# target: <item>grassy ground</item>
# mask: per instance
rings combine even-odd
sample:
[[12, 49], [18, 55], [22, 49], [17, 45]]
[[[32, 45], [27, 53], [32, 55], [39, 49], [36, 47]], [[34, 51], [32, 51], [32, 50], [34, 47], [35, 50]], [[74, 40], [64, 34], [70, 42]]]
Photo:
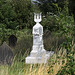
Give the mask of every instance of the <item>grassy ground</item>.
[[[14, 57], [14, 61], [11, 66], [5, 65], [2, 66], [1, 64], [0, 69], [0, 75], [56, 75], [60, 69], [61, 71], [63, 66], [64, 67], [66, 65], [67, 61], [66, 53], [66, 49], [63, 49], [62, 48], [60, 49], [58, 54], [54, 54], [49, 60], [47, 64], [25, 64], [25, 62], [20, 60], [16, 60], [16, 56]], [[62, 50], [63, 50], [63, 54], [62, 51]], [[24, 58], [23, 56], [22, 58]]]

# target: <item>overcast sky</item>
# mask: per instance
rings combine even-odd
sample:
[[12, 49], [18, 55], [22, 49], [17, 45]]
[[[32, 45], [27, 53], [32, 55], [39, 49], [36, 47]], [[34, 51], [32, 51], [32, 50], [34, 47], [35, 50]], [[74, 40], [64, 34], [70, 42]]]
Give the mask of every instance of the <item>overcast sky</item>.
[[[38, 1], [36, 0], [30, 0], [33, 1]], [[55, 1], [56, 1], [57, 0], [55, 0]]]
[[33, 1], [37, 1], [35, 0], [30, 0]]
[[38, 1], [36, 0], [30, 0], [33, 1]]

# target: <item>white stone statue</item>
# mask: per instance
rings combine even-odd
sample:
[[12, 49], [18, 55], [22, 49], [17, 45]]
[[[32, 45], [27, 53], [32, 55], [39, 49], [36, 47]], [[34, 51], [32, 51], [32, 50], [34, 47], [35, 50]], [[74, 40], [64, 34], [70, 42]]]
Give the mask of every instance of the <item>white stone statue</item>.
[[38, 22], [41, 22], [41, 13], [39, 14], [34, 13], [34, 20], [36, 23], [33, 28], [33, 48], [32, 52], [38, 51], [37, 52], [44, 50], [45, 52], [43, 45], [43, 26]]
[[42, 18], [41, 20], [41, 12], [40, 14], [38, 13], [34, 13], [34, 20], [36, 23], [33, 27], [33, 45], [32, 50], [30, 54], [30, 56], [26, 57], [26, 63], [30, 63], [28, 64], [33, 63], [33, 64], [36, 63], [46, 63], [49, 58], [51, 55], [51, 53], [53, 54], [54, 52], [51, 52], [47, 51], [44, 49], [43, 40], [43, 26], [38, 22], [41, 22]]

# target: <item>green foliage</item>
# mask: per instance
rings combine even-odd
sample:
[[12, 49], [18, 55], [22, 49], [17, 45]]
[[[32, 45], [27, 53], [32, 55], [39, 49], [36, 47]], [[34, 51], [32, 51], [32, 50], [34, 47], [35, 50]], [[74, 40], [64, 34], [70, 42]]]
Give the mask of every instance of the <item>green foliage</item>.
[[56, 74], [59, 75], [64, 75], [62, 74], [69, 75], [74, 75], [75, 73], [75, 61], [74, 57], [75, 51], [71, 51], [70, 49], [70, 53], [69, 51], [67, 58], [67, 62], [65, 66], [61, 68], [63, 69], [61, 70]]
[[7, 40], [9, 35], [14, 34], [15, 30], [23, 29], [29, 27], [27, 28], [32, 28], [33, 24], [34, 26], [33, 21], [33, 16], [32, 12], [33, 12], [32, 6], [30, 0], [21, 0], [23, 1], [19, 0], [18, 1], [12, 0], [11, 1], [5, 0], [0, 0], [0, 38], [1, 42], [2, 42]]
[[30, 0], [17, 0], [19, 1], [13, 0], [9, 1], [5, 0], [1, 0], [0, 3], [0, 23], [5, 24], [7, 29], [9, 29], [9, 28], [14, 30], [19, 29], [23, 29], [29, 27], [30, 29], [33, 25], [33, 16], [32, 11], [33, 13], [33, 8], [32, 4]]
[[75, 22], [75, 1], [73, 0], [69, 0], [69, 12], [71, 16], [73, 13], [74, 19], [74, 24]]
[[11, 3], [5, 0], [2, 1], [2, 0], [0, 2], [1, 3], [0, 10], [0, 23], [4, 24], [5, 26], [6, 24], [6, 28], [15, 29], [18, 23], [17, 23], [15, 19], [16, 19], [16, 13], [15, 12], [10, 4]]
[[30, 0], [12, 0], [11, 4], [12, 2], [12, 7], [13, 7], [17, 15], [16, 21], [19, 23], [17, 27], [20, 29], [31, 27], [33, 24], [33, 13], [32, 15], [33, 10], [32, 5]]
[[19, 54], [20, 52], [23, 56], [25, 52], [29, 53], [32, 49], [32, 37], [31, 30], [27, 29], [22, 29], [24, 30], [18, 31], [16, 33], [16, 37], [18, 38], [16, 46], [14, 50], [14, 54], [20, 55]]
[[50, 13], [46, 13], [48, 14], [44, 17], [43, 18], [42, 22], [40, 23], [43, 25], [44, 29], [48, 30], [52, 32], [53, 31], [57, 31], [58, 29], [58, 25], [56, 25], [56, 15], [53, 15], [55, 14], [48, 12]]
[[45, 17], [43, 17], [42, 25], [45, 27], [43, 28], [48, 30], [58, 32], [56, 33], [60, 35], [60, 36], [64, 34], [64, 35], [69, 33], [73, 33], [73, 30], [74, 26], [73, 28], [74, 21], [73, 16], [69, 16], [68, 6], [68, 2], [66, 1], [64, 2], [65, 6], [64, 4], [64, 8], [62, 11], [61, 8], [57, 5], [59, 4], [53, 4], [58, 10], [57, 15], [53, 14], [55, 13], [48, 12]]
[[14, 31], [10, 29], [6, 29], [6, 25], [4, 24], [0, 24], [0, 36], [1, 44], [5, 41], [9, 40], [8, 39], [8, 36], [15, 33], [14, 32]]
[[69, 3], [68, 6], [69, 10], [69, 14], [71, 17], [73, 13], [74, 23], [75, 21], [75, 12], [74, 14], [75, 10], [75, 1], [73, 0], [37, 0], [40, 2], [37, 2], [38, 6], [40, 9], [44, 14], [47, 14], [47, 12], [51, 12], [55, 14], [58, 12], [58, 8], [54, 5], [57, 4], [59, 5], [57, 6], [61, 8], [61, 11], [63, 11], [65, 5], [65, 1]]
[[58, 8], [53, 4], [58, 4], [59, 7], [63, 10], [65, 3], [64, 5], [65, 0], [36, 0], [40, 2], [37, 2], [37, 3], [41, 11], [45, 14], [47, 14], [47, 12], [51, 12], [56, 14], [58, 12]]
[[70, 31], [72, 34], [74, 21], [72, 16], [69, 16], [68, 8], [68, 4], [66, 0], [65, 3], [64, 9], [61, 13], [61, 10], [58, 6], [58, 11], [59, 9], [58, 14], [60, 16], [57, 17], [57, 21], [56, 21], [59, 26], [59, 32], [62, 31], [62, 34], [68, 34]]
[[55, 12], [57, 12], [57, 8], [52, 4], [55, 3], [55, 4], [57, 3], [53, 0], [37, 0], [40, 2], [37, 2], [38, 5], [41, 11], [45, 14], [47, 14], [47, 12], [57, 13]]
[[[71, 18], [68, 13], [67, 1], [65, 1], [66, 5], [65, 3], [64, 11], [63, 12], [62, 10], [63, 14], [59, 13], [60, 14], [60, 18], [59, 16], [60, 21], [58, 20], [60, 22], [60, 26], [59, 24], [60, 28], [58, 32], [60, 32], [62, 36], [63, 34], [65, 37], [65, 42], [61, 44], [64, 48], [65, 47], [67, 54], [67, 62], [66, 66], [62, 68], [62, 71], [60, 70], [57, 75], [63, 75], [64, 74], [69, 75], [67, 74], [72, 75], [74, 75], [75, 68], [74, 70], [75, 67], [74, 64], [75, 66], [74, 57], [75, 52], [70, 50], [72, 50], [72, 40], [73, 30], [74, 26], [73, 28], [74, 21], [72, 16]], [[67, 7], [67, 8], [66, 9], [66, 7]], [[62, 19], [61, 20], [61, 18], [62, 18]]]
[[59, 17], [57, 17], [57, 23], [59, 26], [59, 30], [57, 31], [58, 35], [64, 35], [65, 37], [65, 41], [62, 45], [66, 48], [68, 53], [69, 53], [70, 50], [72, 46], [72, 40], [71, 39], [73, 34], [73, 30], [74, 26], [73, 28], [74, 20], [72, 16], [69, 16], [68, 8], [67, 4], [68, 6], [68, 2], [66, 0], [65, 3], [64, 9], [61, 14], [59, 10]]

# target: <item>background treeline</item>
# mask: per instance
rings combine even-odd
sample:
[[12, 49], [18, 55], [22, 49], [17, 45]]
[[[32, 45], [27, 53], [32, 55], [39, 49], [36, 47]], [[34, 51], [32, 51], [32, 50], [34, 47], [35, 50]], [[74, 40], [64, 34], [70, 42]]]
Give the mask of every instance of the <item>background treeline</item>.
[[[0, 0], [0, 41], [1, 45], [5, 40], [6, 42], [11, 34], [12, 36], [12, 34], [17, 36], [18, 40], [18, 44], [20, 44], [21, 45], [23, 42], [22, 43], [20, 42], [25, 40], [25, 43], [23, 44], [27, 43], [26, 45], [26, 46], [20, 47], [21, 50], [24, 51], [24, 47], [27, 49], [28, 46], [27, 45], [28, 44], [32, 47], [32, 43], [29, 43], [29, 40], [32, 41], [31, 38], [32, 40], [32, 33], [31, 35], [33, 25], [35, 25], [35, 23], [33, 19], [34, 13], [35, 12], [37, 13], [42, 12], [42, 20], [41, 24], [43, 25], [44, 29], [44, 38], [45, 48], [46, 46], [47, 50], [51, 50], [51, 48], [58, 47], [56, 46], [60, 45], [60, 41], [62, 43], [63, 40], [66, 38], [67, 39], [69, 35], [72, 35], [73, 38], [75, 28], [74, 27], [74, 21], [75, 15], [74, 11], [75, 5], [73, 0], [69, 1], [71, 0], [41, 0], [33, 1], [33, 2], [30, 0]], [[61, 38], [63, 35], [64, 38]], [[60, 37], [60, 39], [58, 38], [59, 37]], [[56, 42], [59, 41], [58, 43]], [[67, 44], [67, 41], [66, 42]], [[46, 44], [47, 43], [49, 44]], [[62, 39], [62, 41], [61, 40]]]
[[23, 29], [24, 27], [28, 27], [30, 23], [30, 27], [31, 26], [31, 22], [29, 21], [33, 20], [31, 18], [31, 14], [33, 11], [32, 5], [30, 0], [0, 0], [0, 24], [3, 24], [7, 26], [4, 26], [8, 29], [14, 29], [12, 30], [17, 29]]
[[[52, 34], [60, 36], [64, 35], [65, 37], [69, 35], [67, 34], [72, 34], [73, 36], [74, 32], [74, 16], [75, 18], [74, 7], [75, 9], [74, 1], [70, 0], [72, 1], [68, 0], [38, 0], [33, 2], [30, 0], [0, 0], [0, 37], [1, 43], [4, 41], [6, 41], [10, 35], [15, 34], [13, 35], [17, 35], [17, 37], [23, 36], [23, 35], [30, 34], [31, 37], [32, 33], [31, 35], [32, 28], [35, 23], [33, 20], [34, 11], [35, 12], [37, 13], [42, 12], [42, 17], [43, 15], [42, 19], [43, 19], [41, 23], [42, 24], [44, 28], [44, 32], [46, 31], [50, 31], [51, 33]], [[22, 35], [18, 35], [20, 34], [19, 30], [20, 31], [24, 34]], [[48, 35], [50, 35], [49, 33]]]
[[0, 0], [0, 39], [2, 42], [6, 40], [7, 40], [9, 35], [14, 34], [15, 36], [15, 31], [24, 29], [25, 28], [31, 28], [33, 24], [33, 6], [30, 0]]
[[[75, 4], [74, 0], [73, 1], [71, 0], [37, 0], [40, 2], [36, 2], [32, 3], [31, 0], [0, 0], [0, 26], [3, 24], [4, 25], [6, 29], [14, 29], [12, 30], [21, 29], [28, 28], [32, 28], [33, 24], [34, 24], [33, 21], [33, 13], [36, 12], [40, 12], [38, 11], [42, 12], [45, 17], [47, 17], [45, 16], [49, 13], [52, 13], [54, 16], [54, 14], [58, 16], [60, 15], [59, 12], [62, 12], [64, 9], [64, 7], [68, 7], [69, 8], [68, 13], [70, 13], [66, 16], [71, 16], [72, 14], [74, 18], [75, 16], [75, 12], [74, 14], [75, 9], [74, 11], [75, 6], [74, 2]], [[66, 8], [65, 9], [66, 11]]]

